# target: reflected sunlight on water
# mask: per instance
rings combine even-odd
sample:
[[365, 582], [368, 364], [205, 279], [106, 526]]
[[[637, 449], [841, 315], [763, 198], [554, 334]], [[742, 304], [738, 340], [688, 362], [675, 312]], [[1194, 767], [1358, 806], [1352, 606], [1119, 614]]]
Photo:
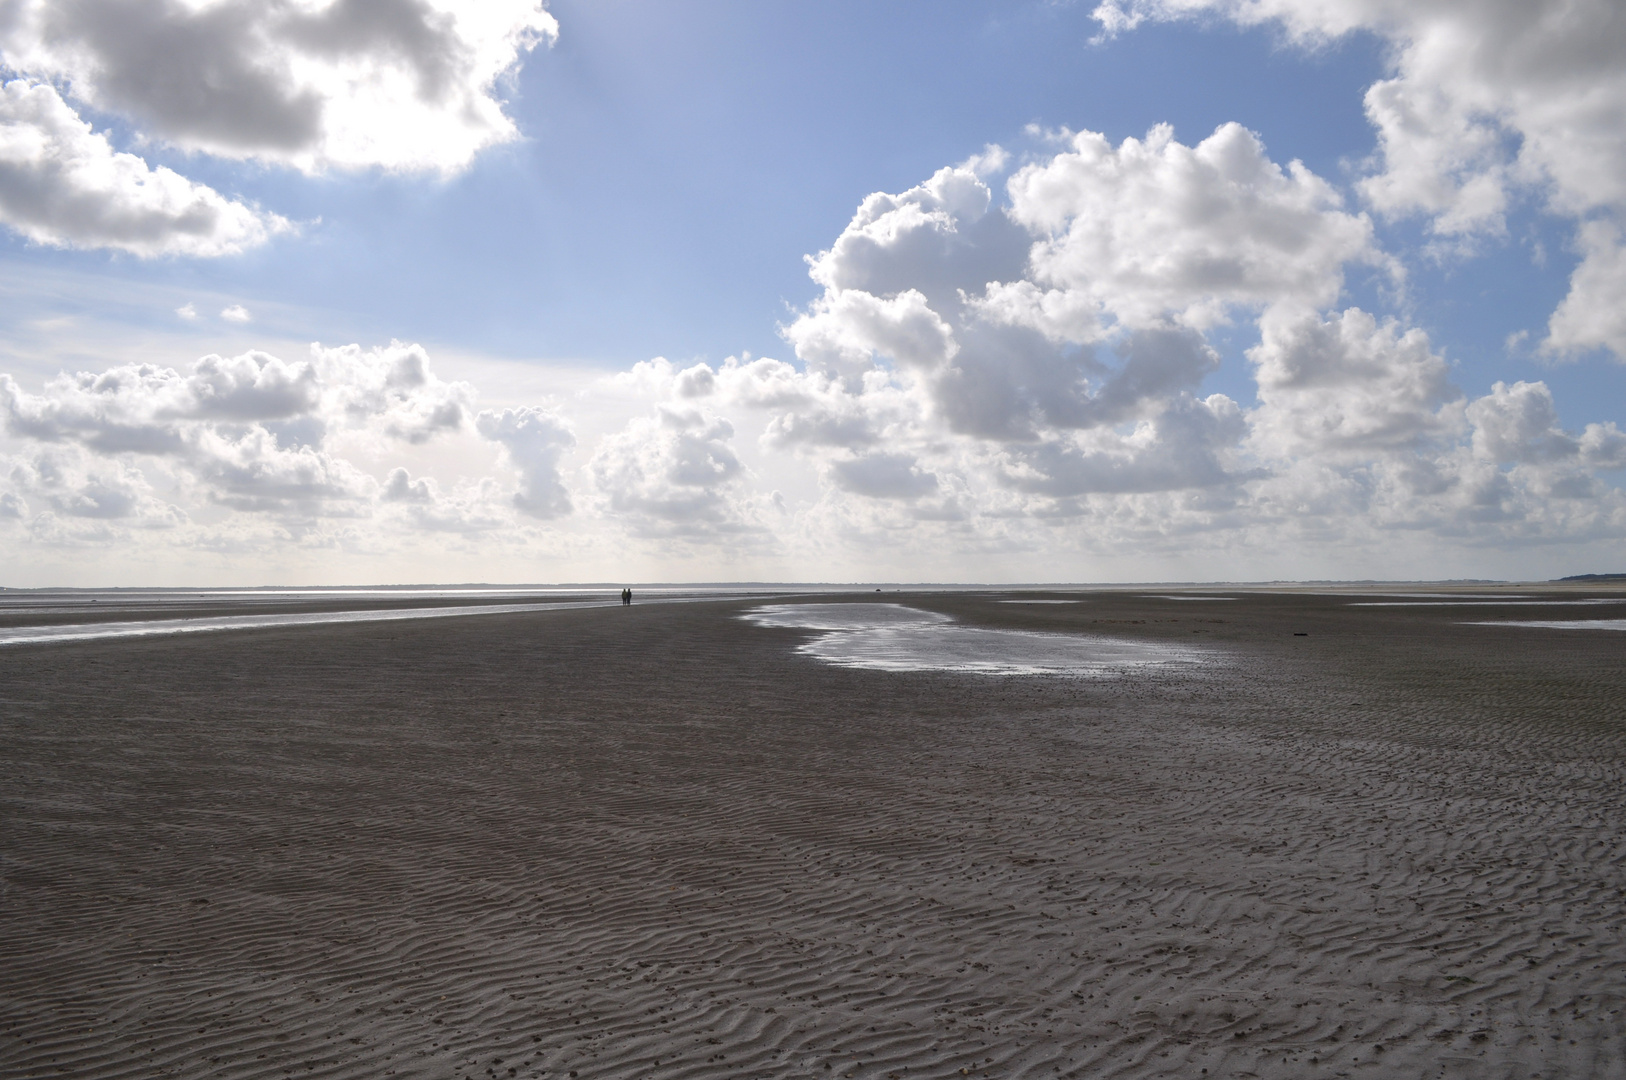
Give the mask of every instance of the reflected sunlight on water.
[[996, 675], [1068, 675], [1111, 676], [1156, 665], [1199, 663], [1210, 654], [1191, 648], [1108, 637], [966, 627], [945, 615], [892, 604], [767, 604], [741, 616], [759, 625], [824, 631], [797, 651], [834, 665], [895, 672], [936, 671]]
[[1546, 628], [1568, 630], [1596, 629], [1601, 630], [1626, 631], [1626, 619], [1591, 619], [1589, 620], [1526, 620], [1482, 621], [1468, 622], [1463, 625]]
[[355, 623], [543, 611], [608, 606], [606, 600], [587, 603], [519, 604], [345, 611], [158, 619], [136, 621], [98, 622], [0, 628], [0, 646], [162, 635], [345, 623]]

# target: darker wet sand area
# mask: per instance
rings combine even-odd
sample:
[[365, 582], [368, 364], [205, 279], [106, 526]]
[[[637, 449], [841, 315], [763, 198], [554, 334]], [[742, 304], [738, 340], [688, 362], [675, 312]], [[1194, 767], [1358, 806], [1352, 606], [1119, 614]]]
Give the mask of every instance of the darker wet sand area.
[[[1534, 618], [1528, 607], [1351, 607], [1351, 596], [1206, 590], [1231, 601], [1175, 604], [1147, 592], [875, 595], [985, 630], [1101, 635], [1201, 652], [1203, 661], [1070, 676], [994, 676], [836, 667], [798, 650], [813, 632], [742, 621], [757, 600], [617, 607], [30, 646], [0, 656], [0, 1077], [962, 1077], [1626, 1076], [1626, 633], [1468, 624]], [[1621, 618], [1607, 603], [1551, 617]]]

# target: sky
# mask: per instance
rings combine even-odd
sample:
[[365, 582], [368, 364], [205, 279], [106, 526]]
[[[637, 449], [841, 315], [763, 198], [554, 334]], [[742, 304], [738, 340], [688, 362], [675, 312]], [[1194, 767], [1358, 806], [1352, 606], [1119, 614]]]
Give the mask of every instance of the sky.
[[0, 586], [637, 581], [1064, 582], [1548, 578], [1626, 567], [1626, 15], [1613, 0], [1008, 0], [998, 3], [573, 0], [14, 0], [0, 25]]

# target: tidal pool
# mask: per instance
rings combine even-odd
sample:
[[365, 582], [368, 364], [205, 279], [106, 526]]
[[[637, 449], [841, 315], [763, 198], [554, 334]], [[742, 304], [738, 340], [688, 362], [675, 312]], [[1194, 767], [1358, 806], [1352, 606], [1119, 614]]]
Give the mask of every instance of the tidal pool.
[[760, 626], [798, 628], [822, 632], [797, 648], [801, 653], [837, 666], [898, 672], [936, 671], [991, 675], [1061, 675], [1109, 677], [1155, 666], [1199, 663], [1208, 658], [1206, 650], [1119, 638], [970, 627], [957, 623], [950, 616], [894, 604], [851, 603], [767, 604], [741, 616]]

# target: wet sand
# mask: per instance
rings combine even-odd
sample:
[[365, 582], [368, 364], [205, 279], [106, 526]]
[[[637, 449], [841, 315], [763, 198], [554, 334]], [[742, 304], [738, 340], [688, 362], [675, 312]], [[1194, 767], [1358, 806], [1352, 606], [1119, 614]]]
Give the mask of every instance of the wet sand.
[[[1144, 592], [884, 596], [982, 627], [1112, 635], [1203, 650], [1213, 661], [1098, 678], [998, 677], [835, 668], [794, 650], [811, 632], [743, 623], [748, 601], [622, 607], [48, 645], [0, 653], [0, 1077], [985, 1077], [1626, 1076], [1626, 633], [1464, 625], [1466, 620], [1621, 617], [1622, 607], [1350, 607], [1351, 596], [1208, 590], [1238, 601], [1176, 604]], [[1082, 599], [1066, 605], [1000, 603], [1020, 597]]]

